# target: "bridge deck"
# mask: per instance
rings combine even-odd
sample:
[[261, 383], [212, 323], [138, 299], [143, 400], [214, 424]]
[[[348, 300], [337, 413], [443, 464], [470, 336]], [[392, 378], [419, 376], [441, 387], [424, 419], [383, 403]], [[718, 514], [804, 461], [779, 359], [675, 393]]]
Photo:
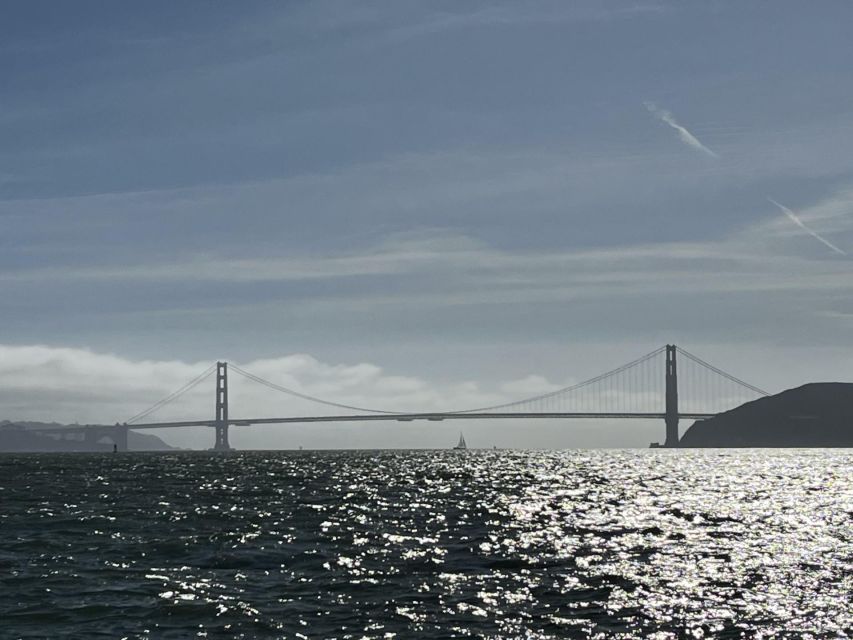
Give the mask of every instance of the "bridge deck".
[[[634, 419], [661, 420], [665, 417], [665, 413], [598, 413], [552, 412], [522, 413], [412, 413], [390, 414], [370, 414], [257, 418], [232, 418], [228, 421], [231, 426], [244, 426], [270, 424], [287, 424], [337, 422], [386, 421], [410, 422], [417, 421], [472, 420], [509, 419]], [[211, 427], [216, 426], [216, 420], [196, 420], [194, 421], [182, 421], [145, 423], [122, 425], [134, 429], [148, 429], [194, 427], [200, 426]], [[81, 425], [77, 427], [52, 427], [38, 430], [44, 432], [65, 432], [89, 429], [100, 429], [111, 428], [111, 425]], [[683, 419], [706, 419], [716, 414], [707, 413], [682, 413], [679, 417]]]

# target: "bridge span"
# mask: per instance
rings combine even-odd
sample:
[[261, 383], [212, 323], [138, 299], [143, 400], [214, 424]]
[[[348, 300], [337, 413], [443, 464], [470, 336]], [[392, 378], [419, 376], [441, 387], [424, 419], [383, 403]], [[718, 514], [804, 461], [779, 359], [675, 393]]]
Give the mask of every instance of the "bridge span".
[[[513, 413], [411, 413], [389, 414], [368, 414], [313, 416], [302, 416], [230, 419], [228, 423], [232, 426], [244, 426], [278, 424], [383, 421], [394, 421], [401, 422], [424, 421], [503, 419], [638, 419], [649, 420], [666, 418], [666, 413], [592, 413], [564, 412]], [[198, 426], [215, 427], [217, 423], [215, 420], [143, 423], [128, 425], [134, 429], [146, 429], [169, 428]], [[682, 413], [678, 415], [682, 419], [705, 419], [717, 414], [707, 413]], [[60, 431], [64, 428], [55, 428], [54, 431]]]
[[[407, 412], [363, 408], [322, 399], [271, 382], [233, 365], [230, 369], [249, 380], [279, 392], [308, 401], [354, 412], [346, 414], [235, 418], [229, 415], [228, 362], [218, 362], [180, 389], [128, 420], [111, 425], [77, 425], [69, 427], [49, 427], [38, 430], [43, 433], [83, 436], [85, 441], [96, 442], [105, 437], [111, 438], [119, 450], [127, 450], [127, 430], [203, 427], [215, 428], [214, 450], [230, 451], [229, 428], [259, 425], [319, 423], [444, 421], [449, 420], [528, 420], [532, 419], [597, 420], [663, 420], [665, 425], [665, 447], [677, 447], [679, 442], [679, 420], [684, 419], [704, 420], [741, 403], [768, 394], [763, 390], [733, 376], [674, 345], [667, 345], [627, 364], [580, 383], [530, 398], [492, 406], [459, 411]], [[175, 400], [213, 374], [215, 369], [215, 416], [211, 419], [144, 422], [145, 418]], [[686, 356], [691, 393], [705, 397], [704, 410], [679, 409], [678, 354]], [[724, 400], [722, 409], [709, 410], [709, 398], [720, 400]]]

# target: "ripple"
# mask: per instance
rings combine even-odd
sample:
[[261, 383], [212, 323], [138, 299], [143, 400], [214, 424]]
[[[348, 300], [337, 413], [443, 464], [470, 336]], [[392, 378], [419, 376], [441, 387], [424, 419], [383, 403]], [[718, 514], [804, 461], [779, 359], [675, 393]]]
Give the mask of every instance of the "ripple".
[[225, 456], [202, 453], [103, 455], [0, 455], [0, 618], [9, 637], [188, 637], [325, 637], [358, 638], [472, 636], [490, 638], [850, 637], [853, 626], [853, 495], [850, 450], [737, 451], [391, 452], [239, 453]]

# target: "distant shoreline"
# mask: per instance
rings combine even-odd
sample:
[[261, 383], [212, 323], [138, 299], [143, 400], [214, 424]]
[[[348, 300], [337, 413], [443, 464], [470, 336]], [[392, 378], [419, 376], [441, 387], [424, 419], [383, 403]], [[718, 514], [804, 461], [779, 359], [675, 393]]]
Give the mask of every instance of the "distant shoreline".
[[[0, 453], [44, 453], [77, 452], [84, 453], [113, 452], [113, 442], [87, 442], [82, 439], [66, 439], [59, 433], [39, 433], [38, 430], [46, 428], [55, 429], [66, 427], [73, 429], [76, 425], [65, 425], [58, 423], [20, 422], [2, 421], [0, 425]], [[168, 444], [156, 435], [144, 434], [128, 430], [128, 451], [178, 451], [179, 449]]]

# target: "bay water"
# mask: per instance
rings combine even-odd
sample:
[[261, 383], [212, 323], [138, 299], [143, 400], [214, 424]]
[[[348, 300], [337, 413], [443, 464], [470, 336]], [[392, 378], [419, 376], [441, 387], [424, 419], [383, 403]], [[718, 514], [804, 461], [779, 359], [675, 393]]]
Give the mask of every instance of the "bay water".
[[199, 452], [91, 454], [0, 454], [0, 638], [676, 638], [853, 637], [853, 450], [700, 450], [497, 451], [445, 451]]

